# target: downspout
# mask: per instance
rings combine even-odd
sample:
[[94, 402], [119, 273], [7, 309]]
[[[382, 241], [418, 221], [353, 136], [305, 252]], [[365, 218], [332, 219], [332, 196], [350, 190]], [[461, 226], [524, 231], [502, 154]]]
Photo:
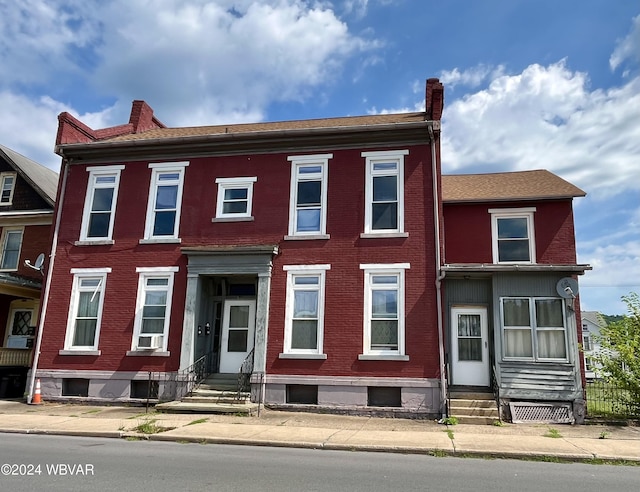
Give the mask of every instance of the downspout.
[[27, 403], [31, 404], [33, 397], [35, 387], [36, 373], [38, 364], [47, 309], [56, 251], [59, 230], [68, 172], [69, 166], [69, 160], [63, 157], [62, 168], [62, 181], [58, 197], [56, 201], [56, 218], [47, 273], [43, 298], [40, 308], [40, 316], [38, 326], [38, 331], [34, 356], [29, 385], [29, 389], [27, 397]]
[[435, 241], [436, 245], [435, 252], [435, 264], [436, 278], [435, 282], [436, 292], [437, 317], [438, 333], [440, 376], [441, 402], [441, 412], [442, 418], [446, 417], [447, 386], [446, 381], [445, 367], [444, 340], [442, 310], [442, 299], [441, 282], [445, 276], [445, 272], [441, 270], [441, 258], [439, 201], [438, 170], [436, 160], [436, 142], [432, 122], [429, 122], [428, 127], [431, 151], [434, 215]]

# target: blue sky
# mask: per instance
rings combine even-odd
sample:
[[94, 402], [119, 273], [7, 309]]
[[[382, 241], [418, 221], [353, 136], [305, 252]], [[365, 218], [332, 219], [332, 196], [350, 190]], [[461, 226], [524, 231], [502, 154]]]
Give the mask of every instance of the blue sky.
[[127, 122], [132, 99], [145, 99], [163, 123], [172, 126], [299, 119], [423, 109], [425, 78], [438, 77], [445, 83], [443, 166], [446, 173], [495, 172], [546, 168], [586, 190], [588, 197], [574, 201], [579, 261], [595, 268], [580, 280], [582, 308], [612, 314], [626, 312], [619, 297], [632, 291], [640, 292], [640, 3], [622, 0], [474, 0], [353, 0], [345, 1], [257, 0], [21, 0], [0, 0], [0, 143], [57, 171], [60, 161], [53, 153], [58, 113], [67, 110], [95, 129]]

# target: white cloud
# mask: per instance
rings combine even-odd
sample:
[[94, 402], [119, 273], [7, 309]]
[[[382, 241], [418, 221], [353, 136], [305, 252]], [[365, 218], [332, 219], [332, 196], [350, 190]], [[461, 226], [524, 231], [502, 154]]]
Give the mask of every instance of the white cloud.
[[624, 61], [630, 59], [637, 63], [640, 63], [640, 14], [634, 18], [632, 27], [628, 35], [624, 39], [619, 42], [609, 60], [610, 66], [612, 70], [616, 70]]
[[461, 85], [473, 88], [480, 86], [489, 76], [496, 78], [504, 73], [504, 66], [492, 67], [481, 63], [480, 65], [461, 71], [457, 68], [440, 72], [439, 79], [448, 88], [452, 89], [457, 85]]

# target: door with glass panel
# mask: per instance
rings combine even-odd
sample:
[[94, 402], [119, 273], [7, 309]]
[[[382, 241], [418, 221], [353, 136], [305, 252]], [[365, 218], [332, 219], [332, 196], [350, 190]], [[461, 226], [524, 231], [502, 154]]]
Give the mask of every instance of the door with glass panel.
[[476, 386], [489, 386], [490, 380], [490, 373], [487, 320], [487, 312], [485, 308], [479, 307], [460, 307], [452, 309], [451, 318], [452, 333], [451, 340], [451, 380], [453, 385]]
[[254, 344], [255, 318], [255, 300], [227, 300], [224, 304], [223, 319], [221, 337], [220, 360], [219, 373], [237, 373], [246, 357], [253, 348]]

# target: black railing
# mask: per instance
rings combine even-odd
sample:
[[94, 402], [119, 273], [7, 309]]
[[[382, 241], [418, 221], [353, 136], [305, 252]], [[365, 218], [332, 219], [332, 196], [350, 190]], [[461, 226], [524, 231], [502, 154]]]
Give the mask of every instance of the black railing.
[[588, 417], [615, 418], [640, 418], [640, 398], [637, 392], [600, 380], [587, 382], [586, 389], [587, 413]]
[[238, 398], [240, 398], [240, 393], [250, 391], [251, 387], [250, 382], [253, 371], [254, 357], [254, 350], [252, 349], [242, 363], [239, 369], [237, 387]]
[[192, 365], [176, 373], [175, 384], [176, 383], [174, 400], [180, 400], [191, 393], [210, 373], [209, 360], [213, 354], [210, 352], [197, 359]]
[[500, 388], [497, 379], [497, 370], [495, 365], [496, 364], [492, 365], [491, 378], [491, 388], [495, 399], [499, 414], [501, 420], [500, 394]]

